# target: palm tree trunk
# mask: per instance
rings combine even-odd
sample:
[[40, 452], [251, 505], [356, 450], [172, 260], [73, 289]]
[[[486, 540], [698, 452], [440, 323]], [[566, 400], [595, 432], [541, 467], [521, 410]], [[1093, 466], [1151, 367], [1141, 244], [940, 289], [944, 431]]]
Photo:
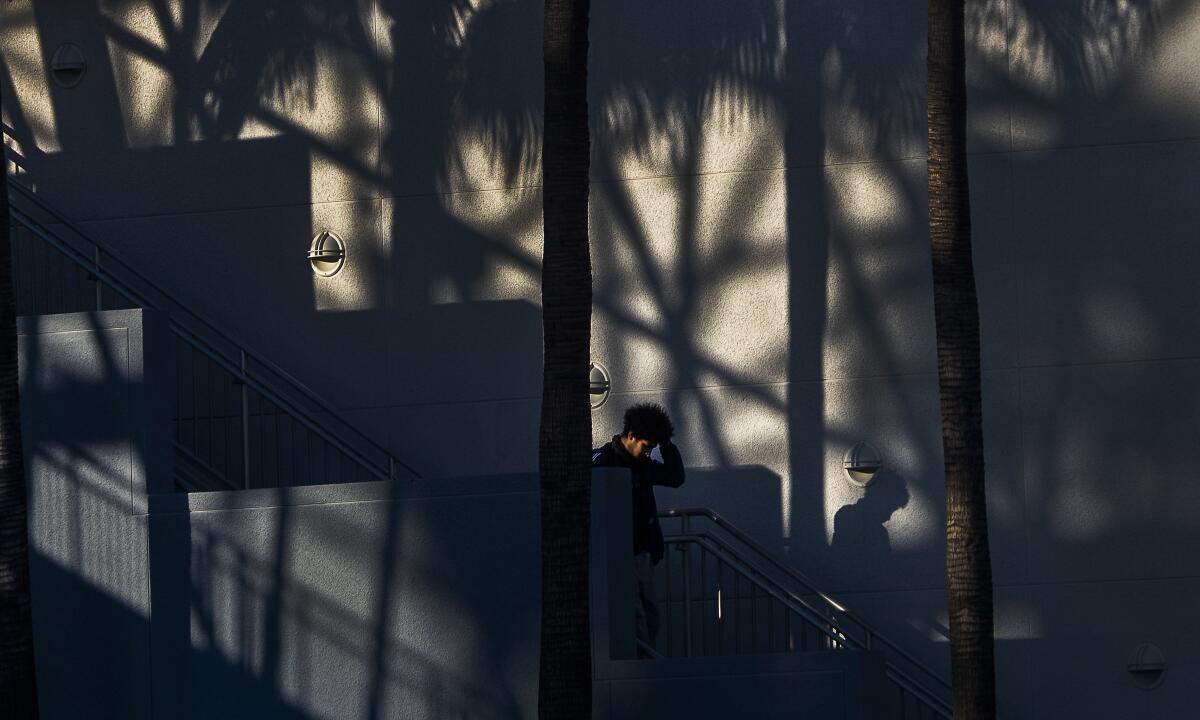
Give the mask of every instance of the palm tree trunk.
[[588, 182], [590, 154], [587, 109], [588, 0], [546, 0], [544, 8], [544, 92], [543, 191], [544, 244], [542, 289], [544, 340], [544, 371], [539, 456], [541, 493], [542, 601], [539, 720], [579, 720], [591, 716], [591, 656], [589, 626], [588, 547], [590, 523], [590, 466], [591, 420], [587, 390], [592, 292], [588, 231]]
[[966, 114], [964, 0], [930, 0], [928, 10], [928, 195], [932, 258], [947, 511], [947, 572], [954, 717], [960, 720], [990, 720], [995, 717], [992, 587], [985, 493], [980, 372], [979, 323], [972, 257], [966, 142]]
[[17, 344], [14, 289], [13, 285], [9, 203], [7, 191], [7, 161], [0, 173], [0, 267], [0, 690], [5, 716], [18, 720], [36, 720], [38, 713], [34, 666], [28, 543], [28, 525], [20, 423]]

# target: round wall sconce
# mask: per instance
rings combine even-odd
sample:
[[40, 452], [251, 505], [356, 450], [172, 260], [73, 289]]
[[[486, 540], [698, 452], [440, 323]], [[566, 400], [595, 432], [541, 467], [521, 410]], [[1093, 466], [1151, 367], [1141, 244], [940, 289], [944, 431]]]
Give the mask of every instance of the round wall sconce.
[[1165, 677], [1167, 666], [1165, 659], [1161, 651], [1156, 645], [1149, 643], [1141, 643], [1133, 652], [1126, 667], [1135, 685], [1144, 690], [1152, 690], [1161, 685]]
[[67, 43], [58, 47], [53, 54], [50, 63], [50, 74], [55, 84], [63, 88], [74, 88], [80, 84], [86, 72], [86, 64], [82, 50], [74, 44]]
[[341, 237], [332, 231], [320, 231], [313, 239], [307, 254], [308, 259], [315, 274], [324, 277], [330, 277], [342, 269], [346, 256], [345, 244]]
[[592, 362], [589, 366], [589, 394], [591, 401], [591, 408], [595, 410], [602, 406], [608, 398], [611, 392], [611, 378], [606, 368], [597, 362]]
[[882, 467], [881, 455], [877, 449], [868, 443], [860, 442], [846, 452], [843, 459], [843, 468], [848, 481], [857, 487], [866, 488], [877, 476], [879, 471]]

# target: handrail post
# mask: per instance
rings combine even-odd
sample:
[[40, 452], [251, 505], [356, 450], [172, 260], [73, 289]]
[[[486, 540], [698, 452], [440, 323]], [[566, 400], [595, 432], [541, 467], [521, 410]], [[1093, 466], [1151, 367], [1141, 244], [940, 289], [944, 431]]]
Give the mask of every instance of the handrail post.
[[246, 353], [244, 349], [240, 351], [241, 387], [241, 404], [243, 447], [243, 465], [245, 490], [250, 488], [249, 409], [248, 384], [246, 374], [247, 366]]
[[101, 276], [101, 248], [97, 245], [94, 246], [94, 272], [95, 282], [96, 308], [97, 312], [102, 311], [102, 292], [103, 288]]

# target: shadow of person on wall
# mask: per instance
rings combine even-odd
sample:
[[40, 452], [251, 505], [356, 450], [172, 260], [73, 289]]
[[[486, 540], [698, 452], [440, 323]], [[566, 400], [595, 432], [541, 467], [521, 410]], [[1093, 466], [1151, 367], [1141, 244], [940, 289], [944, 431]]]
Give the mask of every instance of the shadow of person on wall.
[[885, 475], [878, 478], [866, 488], [865, 493], [855, 503], [842, 506], [834, 515], [834, 531], [829, 548], [836, 559], [848, 561], [853, 560], [868, 562], [891, 555], [890, 537], [885, 525], [894, 513], [908, 504], [910, 497], [906, 484], [900, 477]]

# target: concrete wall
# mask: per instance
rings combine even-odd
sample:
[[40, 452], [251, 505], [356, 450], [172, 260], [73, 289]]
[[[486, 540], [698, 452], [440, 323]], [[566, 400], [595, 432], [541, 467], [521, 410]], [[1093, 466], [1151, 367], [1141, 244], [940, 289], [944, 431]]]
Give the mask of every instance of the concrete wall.
[[[161, 401], [172, 379], [163, 319], [137, 310], [22, 319], [20, 352], [26, 453], [29, 471], [36, 655], [43, 718], [165, 718], [536, 718], [540, 611], [540, 526], [537, 475], [494, 476], [426, 483], [356, 483], [212, 493], [147, 492], [170, 478], [168, 410]], [[881, 658], [870, 654], [825, 652], [756, 660], [738, 659], [668, 665], [633, 661], [633, 585], [628, 472], [598, 469], [594, 477], [592, 565], [597, 718], [634, 720], [652, 708], [679, 708], [678, 689], [702, 673], [721, 678], [708, 683], [708, 711], [754, 703], [775, 714], [802, 707], [830, 718], [865, 720], [883, 684]]]
[[29, 489], [30, 538], [36, 666], [43, 717], [151, 718], [153, 714], [145, 687], [153, 669], [148, 650], [151, 601], [148, 566], [147, 488], [170, 475], [165, 418], [169, 417], [159, 394], [146, 388], [162, 387], [167, 348], [162, 319], [135, 310], [99, 314], [22, 318], [18, 330], [24, 452]]
[[[535, 466], [539, 347], [540, 6], [529, 2], [127, 2], [51, 0], [2, 8], [3, 96], [28, 177], [63, 209], [201, 309], [323, 389], [367, 430], [429, 476], [524, 471]], [[946, 667], [940, 450], [925, 210], [922, 2], [756, 2], [597, 3], [592, 16], [593, 243], [596, 299], [592, 353], [613, 371], [617, 394], [594, 418], [597, 443], [612, 433], [627, 403], [661, 399], [676, 417], [692, 480], [660, 503], [714, 505], [931, 662]], [[1001, 710], [1006, 717], [1180, 715], [1189, 712], [1200, 643], [1183, 615], [1200, 591], [1191, 454], [1197, 432], [1195, 233], [1200, 87], [1195, 78], [1200, 9], [1185, 0], [999, 1], [968, 7], [972, 204], [982, 316], [991, 529], [997, 593]], [[339, 276], [313, 278], [301, 257], [314, 230], [329, 227], [349, 239], [351, 258]], [[864, 494], [841, 478], [841, 455], [860, 439], [880, 447], [887, 467], [875, 490]], [[1139, 642], [1157, 642], [1171, 667], [1161, 689], [1136, 690], [1123, 667]], [[76, 90], [55, 88], [43, 68], [61, 42], [83, 47], [89, 74]]]
[[488, 478], [472, 484], [454, 483], [422, 493], [401, 485], [374, 483], [153, 498], [150, 521], [152, 587], [155, 601], [151, 630], [156, 664], [171, 671], [154, 679], [155, 712], [160, 717], [223, 718], [295, 717], [350, 718], [522, 718], [535, 717], [539, 619], [539, 575], [536, 477]]
[[[536, 718], [540, 617], [537, 476], [521, 475], [413, 485], [374, 483], [154, 497], [150, 509], [152, 614], [151, 648], [157, 671], [153, 690], [156, 717], [189, 718]], [[755, 717], [792, 716], [798, 707], [821, 717], [855, 720], [877, 717], [884, 697], [883, 658], [866, 652], [820, 652], [769, 658], [729, 658], [653, 663], [609, 658], [620, 648], [632, 655], [632, 585], [629, 544], [628, 475], [619, 471], [597, 471], [594, 499], [597, 509], [593, 548], [594, 579], [593, 607], [595, 718], [609, 720], [655, 717], [720, 718], [750, 706], [762, 709]]]

